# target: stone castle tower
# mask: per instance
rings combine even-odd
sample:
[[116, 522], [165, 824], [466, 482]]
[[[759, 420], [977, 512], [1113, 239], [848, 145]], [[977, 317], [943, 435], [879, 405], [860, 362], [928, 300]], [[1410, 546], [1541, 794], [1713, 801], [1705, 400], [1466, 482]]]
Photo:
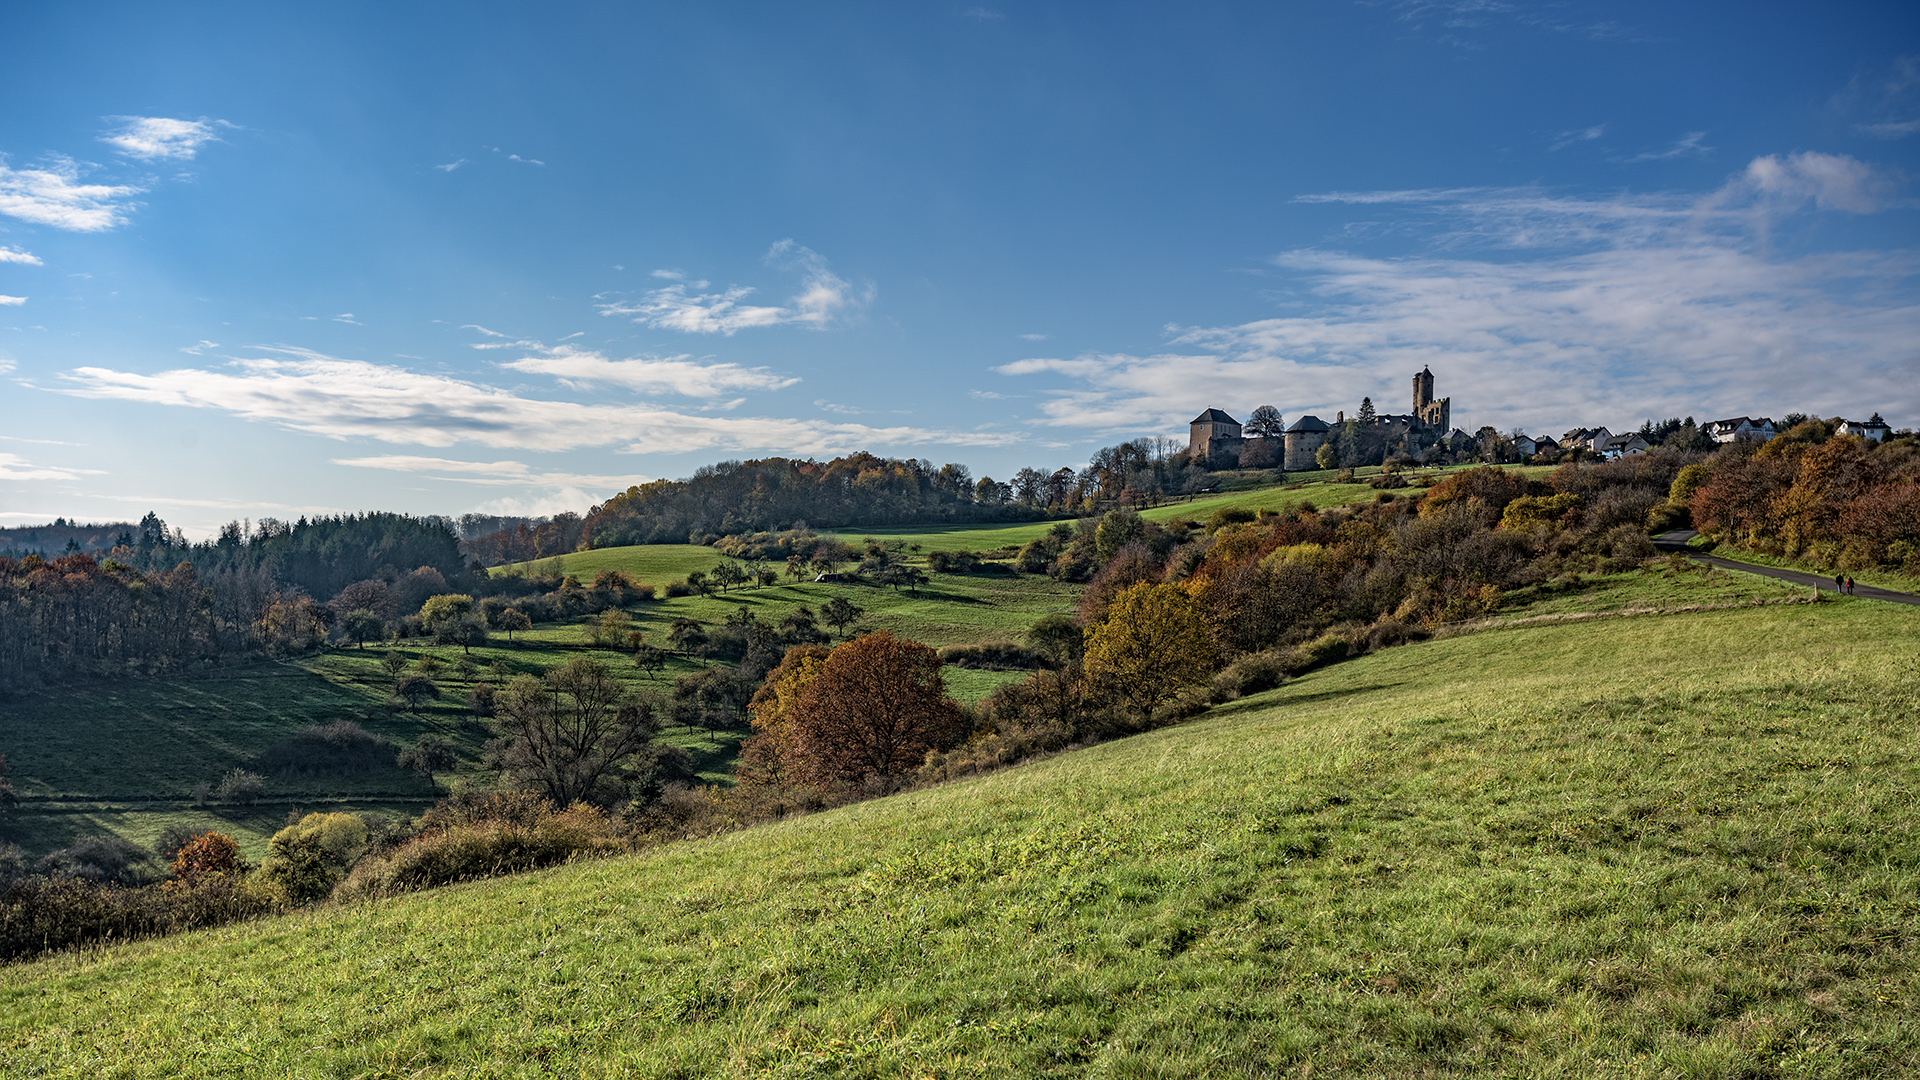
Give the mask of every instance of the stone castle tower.
[[1413, 376], [1413, 415], [1415, 423], [1419, 427], [1444, 433], [1449, 430], [1450, 398], [1434, 399], [1434, 377], [1429, 368], [1423, 367], [1423, 371]]

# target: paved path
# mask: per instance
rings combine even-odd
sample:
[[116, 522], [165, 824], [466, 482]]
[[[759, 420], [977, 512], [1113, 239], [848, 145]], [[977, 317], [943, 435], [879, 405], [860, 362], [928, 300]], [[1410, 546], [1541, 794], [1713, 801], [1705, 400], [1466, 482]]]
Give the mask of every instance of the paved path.
[[[1697, 535], [1695, 530], [1678, 530], [1653, 537], [1654, 546], [1662, 552], [1683, 554], [1697, 562], [1727, 570], [1754, 574], [1827, 591], [1838, 591], [1832, 577], [1735, 561], [1687, 548], [1687, 541]], [[1862, 584], [1856, 585], [1853, 596], [1910, 605], [1920, 605], [1920, 595], [1882, 589]]]

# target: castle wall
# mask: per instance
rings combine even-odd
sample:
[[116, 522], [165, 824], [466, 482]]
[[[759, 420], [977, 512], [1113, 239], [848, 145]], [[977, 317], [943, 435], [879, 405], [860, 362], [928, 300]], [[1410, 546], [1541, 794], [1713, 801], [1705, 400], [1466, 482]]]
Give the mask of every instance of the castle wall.
[[1290, 432], [1284, 436], [1285, 448], [1282, 468], [1287, 471], [1305, 471], [1319, 468], [1314, 456], [1320, 447], [1325, 444], [1328, 436], [1326, 432]]

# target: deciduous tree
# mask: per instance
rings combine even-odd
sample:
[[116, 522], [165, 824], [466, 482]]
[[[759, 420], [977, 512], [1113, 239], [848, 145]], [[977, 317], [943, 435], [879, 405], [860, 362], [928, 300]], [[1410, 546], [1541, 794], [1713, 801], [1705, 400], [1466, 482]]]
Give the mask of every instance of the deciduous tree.
[[858, 783], [869, 777], [893, 777], [918, 769], [929, 751], [950, 746], [965, 736], [969, 726], [966, 712], [946, 696], [941, 660], [931, 647], [880, 631], [836, 647], [792, 709], [790, 772], [802, 781], [827, 786]]
[[1157, 709], [1188, 688], [1205, 683], [1211, 671], [1212, 650], [1207, 629], [1187, 591], [1176, 585], [1143, 582], [1123, 590], [1112, 602], [1103, 621], [1092, 628], [1087, 637], [1085, 660], [1088, 676], [1129, 704], [1142, 724], [1150, 724]]
[[489, 749], [494, 762], [515, 781], [538, 789], [559, 807], [582, 801], [606, 805], [627, 796], [631, 770], [649, 748], [654, 732], [654, 707], [650, 701], [632, 699], [603, 662], [578, 656], [536, 680], [530, 676], [517, 677], [498, 698], [496, 720], [501, 739]]

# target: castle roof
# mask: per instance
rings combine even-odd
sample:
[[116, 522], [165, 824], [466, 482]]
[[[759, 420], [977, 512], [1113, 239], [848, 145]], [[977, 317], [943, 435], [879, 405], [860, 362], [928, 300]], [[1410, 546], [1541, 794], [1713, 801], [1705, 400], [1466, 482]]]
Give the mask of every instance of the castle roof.
[[1330, 431], [1329, 426], [1314, 415], [1303, 415], [1287, 428], [1288, 433], [1294, 432], [1313, 433]]
[[1214, 408], [1209, 408], [1193, 420], [1190, 424], [1213, 423], [1226, 423], [1238, 425], [1239, 422], [1221, 410]]

